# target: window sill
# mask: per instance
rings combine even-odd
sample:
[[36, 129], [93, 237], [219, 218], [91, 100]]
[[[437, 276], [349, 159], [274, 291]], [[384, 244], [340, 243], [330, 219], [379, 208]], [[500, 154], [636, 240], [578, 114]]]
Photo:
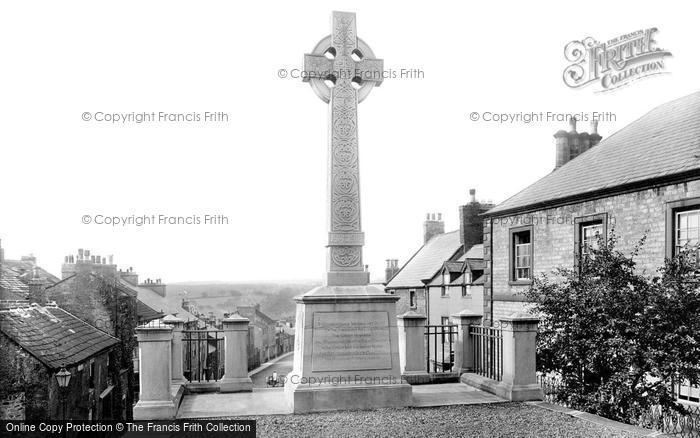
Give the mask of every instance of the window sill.
[[449, 298], [449, 295], [442, 295], [439, 297], [444, 298]]
[[470, 295], [464, 295], [460, 297], [463, 299], [472, 299], [472, 296]]
[[532, 280], [509, 280], [508, 285], [513, 286], [529, 286], [533, 284]]

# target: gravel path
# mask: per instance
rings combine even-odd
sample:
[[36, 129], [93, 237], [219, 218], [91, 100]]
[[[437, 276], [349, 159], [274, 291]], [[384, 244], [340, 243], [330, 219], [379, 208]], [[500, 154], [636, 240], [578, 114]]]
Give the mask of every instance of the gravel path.
[[257, 420], [257, 437], [293, 436], [313, 437], [468, 437], [635, 437], [628, 433], [590, 423], [573, 417], [522, 403], [500, 403], [496, 404], [452, 406], [429, 408], [384, 409], [369, 411], [351, 411], [298, 415], [277, 415], [239, 418]]

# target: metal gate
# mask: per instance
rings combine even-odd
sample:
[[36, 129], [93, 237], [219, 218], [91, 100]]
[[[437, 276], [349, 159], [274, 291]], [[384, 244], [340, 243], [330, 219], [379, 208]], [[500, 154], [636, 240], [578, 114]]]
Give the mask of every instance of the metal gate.
[[426, 331], [425, 330], [426, 341], [426, 370], [428, 373], [451, 372], [454, 365], [454, 344], [457, 338], [457, 325], [448, 324], [446, 325], [425, 325]]
[[219, 330], [185, 330], [183, 333], [183, 373], [185, 378], [192, 382], [211, 382], [218, 381], [224, 374], [224, 338], [223, 331]]

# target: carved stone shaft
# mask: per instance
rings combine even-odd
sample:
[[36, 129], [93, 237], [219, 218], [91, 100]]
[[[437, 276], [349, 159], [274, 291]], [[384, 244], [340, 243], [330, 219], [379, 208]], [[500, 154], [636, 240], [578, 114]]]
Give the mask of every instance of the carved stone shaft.
[[304, 59], [305, 81], [310, 81], [318, 95], [330, 104], [330, 119], [328, 201], [329, 205], [328, 220], [329, 238], [327, 248], [327, 268], [325, 284], [329, 286], [349, 286], [366, 285], [369, 281], [369, 273], [365, 272], [362, 255], [364, 240], [361, 223], [357, 114], [358, 101], [365, 97], [371, 88], [382, 81], [382, 61], [371, 58], [371, 50], [356, 37], [355, 13], [333, 12], [332, 35], [321, 41], [312, 54], [307, 54]]

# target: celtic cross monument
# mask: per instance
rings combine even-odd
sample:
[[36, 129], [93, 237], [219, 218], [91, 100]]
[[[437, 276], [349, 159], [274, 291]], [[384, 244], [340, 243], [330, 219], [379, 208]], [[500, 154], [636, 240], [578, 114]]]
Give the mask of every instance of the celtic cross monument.
[[295, 413], [342, 409], [359, 409], [406, 406], [411, 403], [411, 386], [401, 380], [396, 319], [396, 296], [385, 293], [382, 288], [369, 284], [369, 274], [364, 268], [362, 254], [364, 235], [361, 228], [357, 112], [357, 106], [382, 79], [383, 62], [376, 58], [367, 44], [357, 37], [355, 13], [333, 12], [331, 34], [320, 41], [311, 53], [304, 56], [304, 81], [309, 83], [317, 95], [330, 106], [328, 177], [328, 223], [327, 266], [323, 285], [295, 298], [297, 306], [294, 366], [285, 383], [285, 394]]
[[361, 229], [357, 110], [358, 103], [364, 99], [375, 85], [379, 86], [382, 82], [383, 60], [375, 59], [370, 47], [357, 37], [355, 13], [333, 12], [331, 35], [321, 40], [312, 52], [304, 57], [304, 81], [308, 82], [319, 97], [330, 106], [329, 140], [328, 221], [327, 268], [325, 283], [330, 286], [368, 285], [369, 273], [365, 272], [362, 256], [362, 247], [364, 243], [364, 234]]

